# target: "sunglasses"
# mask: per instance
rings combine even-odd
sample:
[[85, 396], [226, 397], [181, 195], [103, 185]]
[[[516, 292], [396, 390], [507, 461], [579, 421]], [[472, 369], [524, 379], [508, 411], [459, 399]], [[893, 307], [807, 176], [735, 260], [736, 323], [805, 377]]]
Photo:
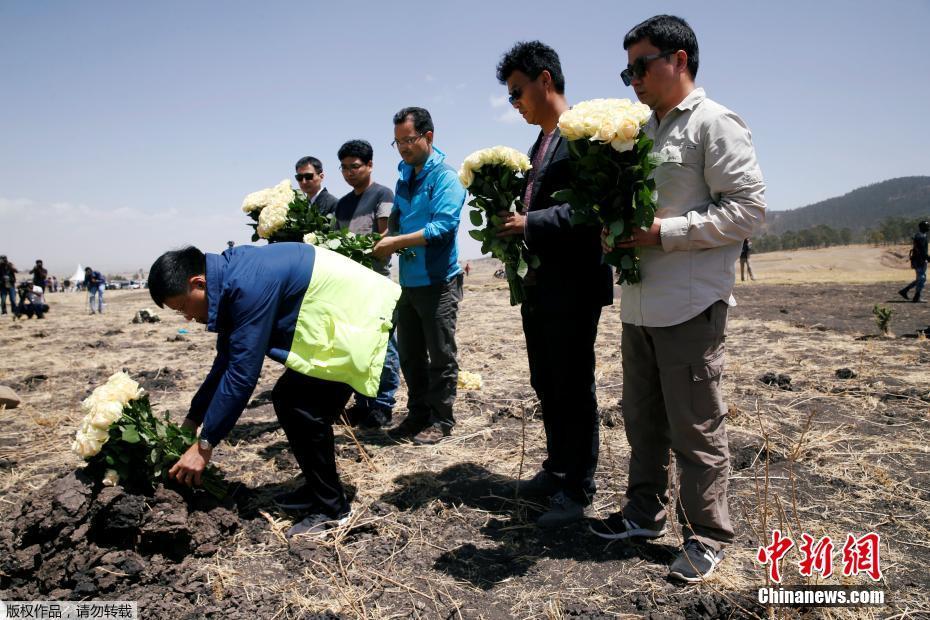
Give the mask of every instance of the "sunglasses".
[[665, 50], [656, 54], [641, 56], [635, 59], [631, 65], [627, 65], [627, 68], [619, 74], [625, 86], [630, 86], [634, 79], [642, 79], [648, 71], [648, 66], [652, 61], [672, 55], [677, 53], [677, 50]]
[[298, 182], [309, 181], [313, 180], [317, 173], [304, 173], [302, 174], [295, 174], [295, 178]]
[[518, 101], [522, 97], [523, 91], [523, 87], [515, 87], [509, 94], [508, 98], [508, 102], [512, 105]]

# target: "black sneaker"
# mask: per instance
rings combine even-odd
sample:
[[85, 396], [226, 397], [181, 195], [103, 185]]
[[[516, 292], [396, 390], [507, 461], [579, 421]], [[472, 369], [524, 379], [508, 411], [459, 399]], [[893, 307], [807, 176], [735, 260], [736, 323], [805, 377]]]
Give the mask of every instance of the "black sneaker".
[[369, 411], [368, 415], [358, 421], [357, 425], [362, 428], [369, 429], [374, 429], [381, 428], [390, 424], [392, 420], [392, 414], [390, 410], [376, 408]]
[[541, 470], [533, 477], [527, 480], [519, 480], [515, 482], [513, 487], [520, 496], [532, 498], [545, 499], [551, 498], [555, 494], [562, 490], [563, 486], [562, 479], [558, 476], [545, 470]]
[[310, 493], [309, 489], [306, 485], [292, 491], [275, 496], [274, 501], [277, 507], [283, 510], [290, 510], [292, 511], [305, 510], [315, 507], [315, 503]]
[[558, 490], [552, 497], [550, 501], [550, 508], [537, 519], [537, 526], [543, 528], [555, 528], [560, 527], [581, 521], [587, 517], [588, 510], [587, 506], [576, 501], [563, 492]]
[[694, 538], [686, 540], [683, 551], [670, 567], [669, 577], [689, 583], [699, 582], [710, 576], [714, 570], [724, 558], [724, 553], [722, 549], [716, 552]]
[[908, 297], [908, 293], [907, 289], [902, 289], [897, 292], [906, 300], [910, 302], [910, 298]]
[[667, 530], [665, 526], [658, 530], [641, 527], [634, 522], [624, 517], [622, 512], [616, 512], [605, 519], [592, 522], [589, 526], [590, 531], [599, 537], [610, 540], [618, 540], [636, 538], [658, 538], [666, 534]]
[[426, 429], [430, 426], [429, 422], [416, 423], [412, 422], [407, 418], [397, 426], [387, 431], [388, 436], [395, 440], [411, 439]]
[[438, 443], [451, 436], [452, 432], [452, 426], [437, 423], [429, 426], [418, 433], [412, 438], [414, 443], [422, 445], [430, 445]]

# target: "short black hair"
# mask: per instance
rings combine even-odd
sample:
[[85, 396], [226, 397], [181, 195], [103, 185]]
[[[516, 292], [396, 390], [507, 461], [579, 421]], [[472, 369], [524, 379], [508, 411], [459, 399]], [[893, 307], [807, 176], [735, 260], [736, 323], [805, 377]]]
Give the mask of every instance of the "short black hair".
[[86, 266], [84, 270], [87, 271], [92, 271], [92, 268], [90, 266]]
[[322, 162], [318, 158], [311, 156], [304, 156], [297, 161], [295, 165], [295, 171], [299, 171], [299, 169], [308, 165], [312, 165], [317, 173], [322, 173], [323, 169]]
[[926, 221], [921, 221], [918, 225], [918, 227], [919, 231], [924, 232], [930, 232], [930, 222]]
[[150, 294], [155, 304], [160, 308], [164, 308], [164, 302], [167, 298], [188, 293], [188, 278], [199, 275], [205, 275], [206, 267], [206, 259], [204, 253], [194, 246], [188, 246], [181, 249], [165, 252], [151, 266], [148, 278], [148, 285]]
[[690, 26], [683, 18], [669, 15], [659, 15], [650, 18], [633, 27], [625, 36], [623, 42], [624, 51], [636, 43], [646, 39], [661, 51], [670, 50], [682, 50], [686, 52], [688, 57], [687, 66], [692, 79], [697, 77], [699, 62], [699, 50], [696, 35]]
[[430, 113], [426, 109], [418, 107], [405, 107], [396, 113], [393, 118], [393, 122], [395, 126], [406, 122], [409, 118], [413, 121], [414, 129], [419, 133], [423, 134], [434, 131], [433, 122]]
[[373, 159], [373, 149], [371, 144], [367, 141], [359, 139], [354, 139], [344, 143], [338, 150], [337, 156], [340, 161], [346, 157], [356, 157], [362, 161], [369, 164]]
[[497, 67], [497, 80], [504, 85], [514, 71], [519, 71], [527, 75], [530, 79], [534, 80], [545, 70], [549, 72], [553, 80], [553, 84], [557, 93], [564, 94], [565, 82], [559, 57], [555, 50], [542, 42], [536, 40], [525, 42], [518, 42], [508, 52], [504, 54]]

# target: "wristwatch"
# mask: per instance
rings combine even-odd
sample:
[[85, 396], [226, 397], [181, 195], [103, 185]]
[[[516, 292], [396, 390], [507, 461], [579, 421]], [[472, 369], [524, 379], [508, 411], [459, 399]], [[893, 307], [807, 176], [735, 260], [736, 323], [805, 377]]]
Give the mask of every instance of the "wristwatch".
[[214, 446], [206, 439], [201, 437], [198, 442], [200, 449], [205, 450], [212, 450]]

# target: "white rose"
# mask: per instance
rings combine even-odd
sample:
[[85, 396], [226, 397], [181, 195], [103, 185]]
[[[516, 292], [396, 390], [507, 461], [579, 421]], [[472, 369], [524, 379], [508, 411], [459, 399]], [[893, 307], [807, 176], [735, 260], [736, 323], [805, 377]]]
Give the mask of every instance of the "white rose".
[[102, 448], [103, 442], [101, 442], [85, 436], [78, 436], [72, 445], [72, 450], [81, 457], [87, 459], [92, 457], [98, 454]]
[[102, 480], [102, 484], [105, 486], [116, 486], [119, 482], [120, 479], [117, 471], [113, 469], [107, 469]]
[[303, 242], [308, 244], [315, 245], [319, 242], [316, 234], [311, 232], [306, 234], [303, 238]]
[[107, 429], [122, 416], [123, 406], [120, 402], [113, 401], [107, 402], [97, 402], [89, 419], [90, 424], [99, 429]]
[[260, 237], [267, 239], [269, 238], [286, 223], [288, 212], [288, 206], [278, 204], [271, 205], [262, 210], [259, 217], [257, 232]]
[[139, 383], [135, 381], [125, 372], [119, 372], [113, 374], [108, 380], [106, 386], [114, 396], [120, 402], [124, 405], [130, 401], [138, 399], [144, 394], [144, 390], [140, 387]]
[[264, 208], [268, 203], [269, 189], [265, 189], [259, 191], [253, 192], [247, 195], [244, 200], [242, 206], [242, 210], [247, 213]]

